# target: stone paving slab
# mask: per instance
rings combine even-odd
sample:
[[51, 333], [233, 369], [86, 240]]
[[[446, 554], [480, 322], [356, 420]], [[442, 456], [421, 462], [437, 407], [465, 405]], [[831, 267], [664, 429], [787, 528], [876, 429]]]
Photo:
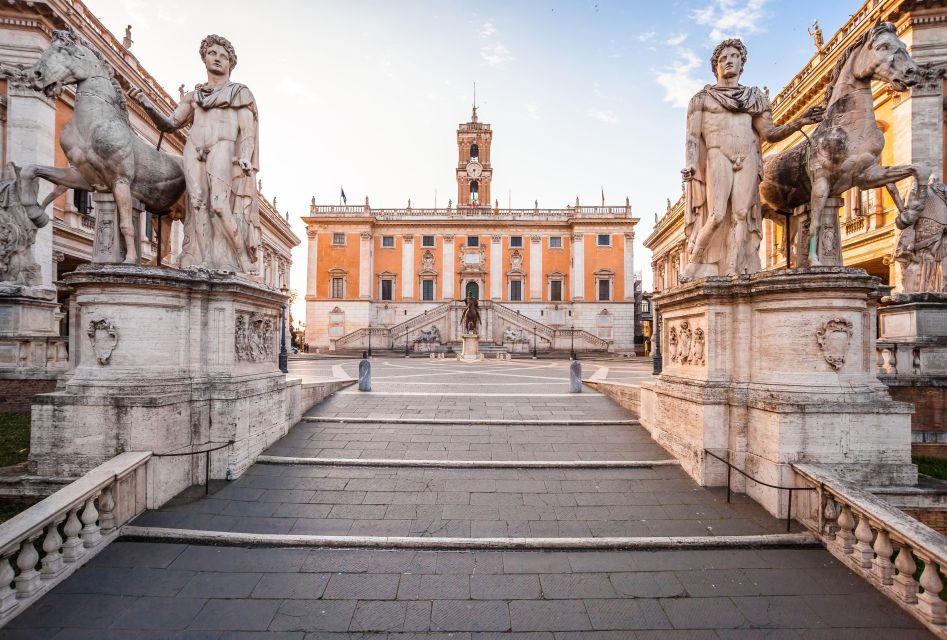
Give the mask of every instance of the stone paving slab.
[[727, 505], [724, 490], [697, 487], [679, 467], [624, 469], [462, 469], [392, 468], [257, 464], [238, 480], [209, 497], [190, 502], [177, 500], [156, 511], [145, 512], [133, 525], [236, 532], [326, 535], [484, 537], [566, 537], [748, 535], [784, 532], [784, 521], [775, 520], [753, 501], [738, 495]]
[[[116, 542], [1, 631], [2, 638], [40, 640], [50, 638], [374, 638], [558, 639], [575, 638], [712, 638], [894, 638], [910, 640], [931, 637], [917, 622], [822, 550], [769, 550], [606, 552], [467, 552], [258, 549]], [[145, 594], [142, 584], [155, 585]]]
[[267, 455], [297, 457], [338, 458], [472, 460], [668, 460], [670, 455], [652, 440], [647, 432], [639, 425], [593, 425], [573, 426], [551, 425], [459, 425], [377, 424], [300, 422], [284, 437], [266, 451]]

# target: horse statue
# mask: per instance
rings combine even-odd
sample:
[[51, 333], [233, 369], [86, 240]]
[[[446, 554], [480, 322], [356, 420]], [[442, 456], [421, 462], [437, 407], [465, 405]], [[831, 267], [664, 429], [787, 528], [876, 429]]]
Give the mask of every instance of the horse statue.
[[900, 231], [893, 257], [899, 268], [901, 285], [899, 293], [940, 292], [945, 290], [944, 272], [947, 267], [947, 185], [940, 182], [932, 182], [928, 188], [928, 197], [922, 203], [914, 192], [910, 198], [908, 204], [895, 220], [895, 225]]
[[871, 84], [873, 80], [883, 81], [899, 92], [918, 83], [921, 75], [920, 69], [896, 34], [895, 26], [888, 21], [876, 25], [858, 38], [839, 58], [825, 93], [826, 112], [824, 119], [803, 144], [764, 159], [763, 178], [760, 188], [764, 214], [773, 218], [777, 212], [789, 214], [802, 205], [809, 204], [808, 247], [808, 265], [819, 266], [838, 246], [837, 226], [822, 227], [822, 214], [827, 199], [854, 187], [869, 189], [885, 186], [901, 209], [901, 199], [894, 185], [896, 181], [913, 176], [917, 182], [919, 203], [924, 201], [929, 169], [921, 164], [881, 166], [881, 155], [885, 141], [874, 114]]
[[65, 168], [31, 165], [22, 168], [21, 177], [29, 183], [34, 201], [37, 197], [38, 184], [35, 178], [43, 178], [57, 186], [39, 205], [42, 209], [69, 188], [113, 193], [119, 216], [119, 227], [126, 246], [125, 264], [139, 264], [138, 243], [132, 222], [133, 198], [142, 202], [151, 214], [168, 213], [185, 191], [185, 181], [181, 160], [151, 147], [132, 130], [125, 99], [111, 67], [89, 43], [70, 31], [54, 31], [52, 42], [33, 66], [22, 71], [22, 80], [49, 97], [56, 98], [66, 85], [77, 84], [73, 119], [62, 128], [60, 144], [70, 164]]
[[461, 316], [461, 322], [465, 332], [469, 334], [473, 334], [477, 333], [481, 320], [477, 299], [469, 295], [466, 299], [466, 306]]

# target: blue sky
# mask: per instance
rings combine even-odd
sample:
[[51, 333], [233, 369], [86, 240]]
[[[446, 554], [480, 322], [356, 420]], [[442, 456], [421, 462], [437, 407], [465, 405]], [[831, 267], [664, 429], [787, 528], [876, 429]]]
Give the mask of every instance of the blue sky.
[[[278, 210], [290, 213], [296, 233], [306, 239], [299, 215], [306, 215], [312, 194], [323, 204], [337, 203], [340, 185], [354, 204], [369, 196], [374, 206], [431, 206], [455, 197], [455, 127], [469, 116], [474, 80], [481, 119], [493, 125], [494, 195], [502, 206], [563, 206], [575, 200], [597, 204], [603, 187], [607, 203], [621, 204], [627, 195], [641, 221], [636, 230], [636, 265], [650, 288], [650, 253], [641, 246], [668, 197], [675, 200], [680, 189], [686, 99], [697, 89], [713, 80], [707, 57], [721, 37], [742, 36], [750, 51], [743, 83], [769, 87], [774, 95], [815, 52], [806, 28], [818, 17], [827, 40], [860, 4], [853, 2], [749, 0], [683, 0], [636, 2], [370, 2], [269, 0], [191, 1], [174, 0], [87, 0], [90, 9], [120, 38], [126, 24], [133, 24], [133, 54], [175, 96], [181, 82], [191, 87], [205, 78], [196, 47], [207, 32], [230, 37], [240, 58], [232, 79], [247, 84], [258, 99], [261, 121], [261, 174], [266, 196], [278, 196]], [[305, 241], [294, 254], [293, 286], [303, 294], [305, 279]], [[301, 305], [293, 315], [303, 317]]]

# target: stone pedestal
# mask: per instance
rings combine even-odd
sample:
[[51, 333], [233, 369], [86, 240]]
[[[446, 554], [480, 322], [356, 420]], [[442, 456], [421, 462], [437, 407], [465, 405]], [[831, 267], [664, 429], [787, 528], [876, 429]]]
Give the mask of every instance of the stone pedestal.
[[56, 290], [50, 287], [31, 287], [8, 283], [0, 283], [0, 411], [29, 411], [29, 397], [35, 394], [53, 390], [57, 376], [66, 370], [68, 364], [67, 339], [60, 336], [59, 323], [62, 316], [59, 305], [56, 301]]
[[464, 334], [462, 337], [462, 351], [457, 357], [458, 361], [471, 363], [483, 361], [484, 357], [479, 350], [479, 343], [480, 339], [479, 335], [473, 334]]
[[[705, 278], [654, 296], [661, 311], [660, 330], [663, 371], [656, 381], [641, 384], [641, 421], [655, 439], [680, 460], [683, 468], [702, 485], [726, 485], [726, 466], [704, 453], [706, 448], [723, 457], [729, 452], [733, 463], [757, 479], [774, 485], [793, 486], [792, 462], [826, 464], [849, 479], [869, 485], [916, 484], [917, 472], [910, 459], [910, 404], [893, 401], [875, 374], [875, 317], [881, 282], [859, 270], [836, 267], [761, 273], [750, 276]], [[785, 516], [787, 493], [747, 481], [734, 472], [738, 490], [744, 490], [774, 515]]]
[[[286, 433], [291, 424], [286, 376], [278, 370], [280, 311], [287, 297], [237, 275], [118, 265], [87, 265], [64, 277], [75, 293], [71, 319], [70, 367], [56, 391], [34, 399], [30, 458], [31, 472], [43, 476], [78, 476], [122, 451], [150, 451], [160, 454], [202, 451], [231, 441], [235, 443], [211, 454], [211, 478], [237, 478], [265, 448]], [[154, 457], [157, 503], [192, 484], [203, 483], [204, 456]]]
[[947, 293], [914, 293], [896, 295], [884, 298], [878, 312], [878, 374], [895, 399], [913, 403], [916, 409], [912, 419], [912, 439], [917, 454], [947, 455]]

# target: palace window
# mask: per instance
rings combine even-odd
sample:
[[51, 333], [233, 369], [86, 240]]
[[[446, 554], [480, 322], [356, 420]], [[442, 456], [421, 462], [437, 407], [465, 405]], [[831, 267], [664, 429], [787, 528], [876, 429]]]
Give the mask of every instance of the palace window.
[[558, 236], [549, 237], [549, 248], [562, 248], [562, 238]]
[[479, 202], [479, 182], [476, 180], [472, 180], [469, 185], [470, 195], [470, 203], [475, 204]]
[[611, 234], [597, 234], [597, 245], [601, 247], [607, 247], [611, 246]]
[[523, 245], [523, 240], [522, 236], [510, 236], [510, 248], [521, 248]]
[[432, 279], [425, 279], [421, 281], [421, 285], [422, 301], [434, 301], [435, 281]]
[[519, 279], [511, 279], [509, 284], [510, 292], [509, 300], [515, 302], [522, 301], [522, 286], [523, 282]]
[[344, 298], [344, 278], [340, 277], [333, 277], [331, 284], [331, 297], [335, 299], [340, 299]]
[[475, 143], [470, 146], [470, 161], [477, 161], [479, 157], [479, 146]]
[[382, 240], [381, 245], [384, 248], [395, 248], [395, 240], [394, 236], [382, 236]]
[[562, 280], [551, 280], [550, 283], [550, 301], [557, 302], [562, 301]]
[[650, 301], [648, 300], [642, 300], [640, 304], [640, 309], [641, 313], [650, 313]]
[[435, 235], [422, 235], [422, 247], [435, 247]]
[[73, 189], [73, 204], [76, 211], [81, 214], [89, 214], [91, 210], [91, 206], [89, 192], [81, 189]]
[[468, 236], [466, 243], [468, 247], [479, 247], [479, 236]]
[[597, 282], [598, 301], [607, 301], [611, 299], [611, 279], [601, 278]]
[[338, 233], [333, 233], [332, 238], [332, 245], [346, 245], [345, 238], [345, 233], [340, 233], [336, 232]]
[[389, 279], [381, 279], [381, 300], [389, 301], [393, 299], [393, 280]]

